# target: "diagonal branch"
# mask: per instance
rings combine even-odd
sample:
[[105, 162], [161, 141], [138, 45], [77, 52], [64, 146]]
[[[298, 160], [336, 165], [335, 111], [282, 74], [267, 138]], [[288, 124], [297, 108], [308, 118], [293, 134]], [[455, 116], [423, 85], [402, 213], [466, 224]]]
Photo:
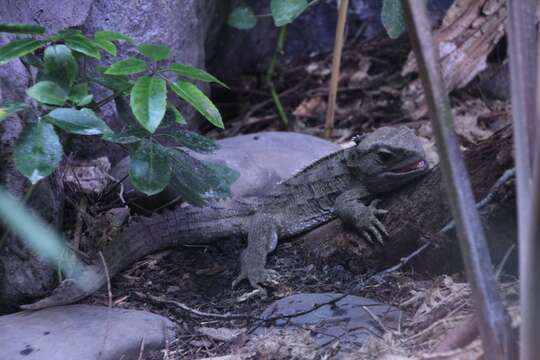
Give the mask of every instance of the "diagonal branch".
[[445, 88], [440, 68], [438, 52], [434, 44], [424, 2], [413, 0], [407, 0], [404, 7], [406, 14], [407, 28], [419, 66], [422, 83], [424, 87], [431, 121], [441, 162], [441, 168], [458, 234], [462, 255], [472, 290], [480, 321], [479, 327], [486, 357], [490, 359], [506, 359], [515, 354], [510, 351], [512, 345], [509, 319], [496, 290], [496, 282], [492, 272], [492, 265], [485, 237], [475, 204], [474, 198], [457, 139], [452, 125], [453, 121], [448, 95]]

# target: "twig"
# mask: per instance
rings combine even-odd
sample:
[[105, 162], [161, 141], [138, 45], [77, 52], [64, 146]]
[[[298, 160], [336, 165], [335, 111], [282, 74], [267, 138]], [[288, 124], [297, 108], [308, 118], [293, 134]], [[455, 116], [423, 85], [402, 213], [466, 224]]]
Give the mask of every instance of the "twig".
[[135, 292], [136, 295], [142, 298], [148, 299], [155, 302], [173, 305], [182, 310], [192, 315], [199, 317], [206, 317], [210, 318], [226, 320], [245, 319], [257, 319], [249, 315], [233, 314], [224, 315], [224, 314], [208, 313], [193, 309], [182, 303], [173, 300], [165, 299], [160, 298], [149, 294], [144, 294], [139, 292]]
[[144, 338], [142, 338], [140, 344], [139, 351], [138, 360], [142, 360], [143, 359], [144, 349]]
[[108, 299], [108, 307], [111, 308], [113, 303], [112, 299], [112, 295], [110, 279], [108, 268], [104, 257], [102, 252], [100, 251], [99, 250], [99, 255], [103, 265], [107, 283]]
[[438, 51], [434, 44], [431, 32], [431, 25], [427, 15], [424, 2], [409, 0], [403, 3], [406, 16], [407, 28], [417, 62], [425, 94], [437, 147], [440, 155], [442, 173], [445, 183], [452, 213], [455, 220], [460, 247], [468, 279], [471, 285], [472, 297], [477, 309], [481, 337], [486, 357], [492, 359], [507, 359], [516, 357], [508, 315], [497, 291], [495, 278], [492, 271], [492, 265], [485, 236], [476, 206], [470, 183], [456, 135], [452, 126], [453, 121], [449, 98], [445, 88], [440, 66]]
[[332, 69], [328, 102], [327, 112], [326, 116], [324, 137], [330, 139], [334, 125], [336, 102], [339, 78], [340, 74], [340, 67], [346, 20], [349, 0], [340, 0], [338, 19], [336, 30], [334, 49], [332, 63]]

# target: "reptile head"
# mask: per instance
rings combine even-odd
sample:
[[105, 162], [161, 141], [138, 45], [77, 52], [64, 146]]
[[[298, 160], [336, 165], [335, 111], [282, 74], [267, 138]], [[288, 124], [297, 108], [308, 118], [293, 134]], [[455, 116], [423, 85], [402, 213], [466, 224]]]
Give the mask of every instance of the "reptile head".
[[390, 191], [428, 172], [428, 164], [425, 158], [424, 152], [419, 140], [411, 129], [404, 127], [382, 127], [364, 136], [355, 138], [356, 145], [345, 150], [345, 160], [352, 173], [356, 176], [367, 186], [369, 191], [375, 193]]

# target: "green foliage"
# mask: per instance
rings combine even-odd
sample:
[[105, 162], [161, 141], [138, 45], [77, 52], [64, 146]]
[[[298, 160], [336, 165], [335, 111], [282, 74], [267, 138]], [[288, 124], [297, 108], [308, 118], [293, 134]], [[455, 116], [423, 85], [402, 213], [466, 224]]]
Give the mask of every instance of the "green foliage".
[[[185, 124], [185, 119], [175, 106], [168, 102], [168, 89], [192, 106], [214, 125], [223, 128], [224, 124], [217, 108], [195, 85], [187, 81], [169, 77], [164, 74], [190, 79], [216, 83], [225, 86], [219, 79], [201, 69], [181, 64], [174, 64], [167, 68], [161, 62], [169, 57], [171, 51], [169, 47], [159, 44], [134, 44], [132, 39], [120, 33], [108, 31], [97, 31], [92, 39], [86, 36], [78, 29], [67, 29], [47, 37], [16, 39], [0, 47], [0, 64], [18, 58], [28, 66], [36, 67], [37, 76], [28, 80], [32, 85], [26, 91], [37, 119], [35, 123], [27, 127], [17, 142], [14, 153], [15, 163], [19, 171], [34, 183], [51, 174], [61, 161], [63, 150], [55, 128], [69, 134], [85, 136], [101, 136], [103, 140], [128, 146], [132, 156], [130, 170], [133, 185], [147, 194], [154, 194], [162, 190], [172, 177], [185, 187], [183, 191], [198, 204], [202, 204], [203, 193], [223, 193], [230, 179], [223, 182], [216, 178], [217, 171], [207, 169], [198, 162], [186, 160], [187, 153], [179, 152], [184, 162], [181, 166], [173, 164], [170, 149], [157, 141], [165, 136], [176, 141], [179, 146], [202, 152], [210, 152], [217, 148], [213, 142], [197, 134], [171, 127], [175, 123]], [[95, 72], [89, 72], [83, 66], [79, 72], [79, 61], [85, 61], [88, 57], [100, 60], [102, 51], [114, 56], [119, 52], [116, 43], [122, 41], [134, 47], [140, 55], [129, 58], [113, 59], [114, 63], [108, 67], [97, 66]], [[103, 106], [114, 100], [120, 118], [125, 121], [125, 131], [114, 133], [99, 115]], [[44, 29], [38, 26], [22, 24], [0, 24], [0, 31], [22, 34], [39, 35], [44, 34]], [[23, 101], [0, 106], [0, 121], [27, 107]], [[96, 103], [90, 90], [96, 85], [111, 90], [112, 94]], [[199, 166], [192, 171], [204, 172], [192, 177], [195, 181], [179, 179], [178, 176], [187, 176], [190, 164]], [[167, 132], [155, 133], [160, 126]], [[129, 103], [123, 100], [129, 96]]]
[[27, 106], [25, 103], [19, 102], [8, 102], [0, 106], [0, 122], [6, 119], [10, 116], [20, 111], [24, 110]]
[[83, 264], [76, 259], [68, 262], [64, 261], [60, 261], [65, 253], [66, 246], [64, 241], [58, 233], [49, 225], [24, 206], [24, 204], [13, 197], [0, 186], [0, 219], [11, 231], [22, 239], [38, 254], [53, 264], [60, 266], [62, 271], [67, 274], [78, 271], [83, 268]]
[[155, 61], [165, 60], [170, 54], [170, 48], [166, 46], [162, 45], [150, 44], [141, 44], [137, 49], [141, 54]]
[[130, 179], [134, 186], [148, 195], [156, 194], [162, 191], [168, 184], [171, 176], [171, 169], [166, 149], [160, 145], [143, 139], [139, 144], [130, 154], [130, 158], [129, 173]]
[[233, 10], [229, 15], [227, 20], [227, 24], [232, 27], [241, 30], [248, 30], [256, 26], [257, 22], [257, 19], [252, 9], [244, 5], [240, 5], [233, 9]]
[[191, 79], [198, 80], [205, 82], [215, 82], [227, 88], [226, 84], [225, 84], [215, 77], [207, 72], [201, 69], [182, 64], [175, 64], [170, 64], [170, 70], [178, 75], [186, 77]]
[[0, 48], [0, 65], [8, 61], [31, 53], [43, 45], [42, 41], [31, 39], [25, 39], [15, 40], [1, 47]]
[[45, 28], [37, 25], [31, 24], [0, 24], [0, 32], [3, 32], [17, 34], [25, 34], [40, 35], [45, 32]]
[[194, 85], [186, 81], [177, 81], [171, 84], [172, 90], [181, 98], [191, 105], [211, 123], [218, 128], [224, 128], [221, 116], [218, 110], [208, 97]]
[[83, 135], [100, 135], [106, 133], [112, 133], [112, 131], [103, 120], [96, 115], [92, 110], [85, 108], [78, 110], [71, 108], [57, 108], [49, 113], [44, 119], [55, 126], [64, 130], [69, 133]]
[[[317, 2], [319, 0], [314, 0], [310, 3], [306, 0], [270, 0], [270, 8], [272, 17], [276, 27], [281, 27], [293, 22], [297, 18], [311, 5]], [[256, 26], [258, 17], [265, 15], [256, 15], [250, 7], [245, 5], [239, 5], [232, 10], [228, 17], [227, 24], [231, 27], [241, 30], [249, 30]]]
[[105, 72], [106, 75], [128, 75], [137, 73], [142, 72], [146, 70], [146, 64], [143, 60], [134, 58], [130, 58], [123, 60], [119, 61], [111, 65]]
[[179, 144], [197, 152], [204, 153], [209, 153], [214, 151], [218, 149], [219, 147], [214, 141], [198, 134], [190, 131], [184, 131], [179, 133], [167, 134], [176, 140]]
[[70, 34], [64, 38], [65, 44], [71, 49], [75, 51], [96, 59], [101, 59], [99, 48], [93, 41], [84, 36], [80, 34]]
[[41, 81], [26, 90], [27, 95], [33, 98], [39, 102], [43, 104], [62, 106], [65, 102], [67, 100], [68, 94], [61, 85], [51, 81]]
[[130, 105], [134, 115], [140, 125], [153, 134], [162, 121], [165, 114], [167, 102], [167, 92], [165, 80], [155, 76], [143, 76], [136, 81], [132, 89]]
[[382, 9], [381, 18], [383, 25], [388, 33], [389, 37], [394, 39], [399, 37], [405, 30], [405, 22], [401, 0], [384, 0]]
[[286, 25], [292, 22], [307, 8], [308, 4], [307, 0], [271, 0], [271, 8], [272, 16], [274, 20], [274, 24], [278, 27]]
[[52, 173], [60, 163], [62, 156], [62, 148], [59, 138], [51, 124], [40, 121], [26, 129], [16, 143], [14, 150], [14, 158], [17, 169], [30, 180], [33, 184]]
[[71, 87], [76, 79], [78, 68], [77, 63], [70, 49], [64, 45], [53, 45], [46, 47], [44, 55], [44, 67], [43, 72], [46, 78], [60, 85], [65, 88]]

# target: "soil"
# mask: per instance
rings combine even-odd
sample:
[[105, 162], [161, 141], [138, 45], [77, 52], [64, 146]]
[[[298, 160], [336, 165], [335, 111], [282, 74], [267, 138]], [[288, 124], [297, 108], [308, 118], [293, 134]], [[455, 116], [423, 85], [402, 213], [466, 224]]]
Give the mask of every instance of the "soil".
[[[178, 337], [164, 352], [151, 354], [147, 358], [166, 359], [194, 359], [231, 354], [243, 347], [245, 336], [230, 342], [216, 341], [196, 331], [200, 326], [250, 329], [259, 325], [255, 319], [272, 301], [290, 294], [305, 292], [343, 292], [371, 298], [403, 309], [402, 331], [377, 339], [364, 347], [358, 358], [375, 358], [386, 353], [412, 357], [433, 352], [451, 328], [471, 317], [470, 292], [461, 274], [432, 276], [418, 273], [406, 266], [395, 272], [365, 282], [367, 275], [355, 273], [347, 264], [314, 264], [301, 253], [294, 241], [279, 244], [276, 252], [270, 257], [268, 267], [277, 270], [281, 276], [280, 284], [269, 292], [265, 300], [258, 297], [238, 303], [239, 296], [251, 290], [245, 282], [231, 290], [231, 283], [238, 271], [238, 257], [242, 245], [238, 240], [222, 246], [190, 247], [166, 251], [146, 257], [112, 280], [112, 299], [114, 306], [148, 310], [168, 317], [179, 325]], [[204, 124], [202, 131], [214, 139], [254, 132], [286, 129], [322, 136], [331, 58], [330, 52], [289, 64], [283, 64], [277, 69], [274, 83], [289, 119], [288, 126], [284, 125], [277, 114], [268, 89], [260, 74], [246, 75], [231, 87], [231, 91], [215, 88], [214, 98], [226, 121], [227, 130], [219, 131]], [[332, 140], [340, 143], [349, 141], [353, 135], [384, 125], [407, 125], [419, 131], [429, 121], [425, 118], [413, 121], [401, 109], [400, 92], [409, 80], [400, 75], [410, 49], [404, 43], [383, 39], [375, 39], [367, 45], [348, 44], [344, 52], [335, 128]], [[482, 101], [490, 112], [473, 125], [487, 130], [501, 118], [501, 105], [484, 97], [473, 85], [452, 93], [452, 103], [455, 107], [473, 100]], [[161, 302], [152, 297], [180, 302], [192, 309], [215, 314], [248, 314], [252, 319], [218, 319], [196, 316], [170, 303]], [[474, 336], [451, 358], [476, 358], [482, 352]], [[107, 304], [110, 299], [105, 289], [84, 301], [88, 303]], [[107, 204], [96, 201], [89, 208], [106, 208]], [[80, 195], [71, 193], [71, 205], [79, 202]], [[505, 285], [506, 294], [512, 294], [514, 290], [512, 283]], [[471, 139], [462, 137], [464, 148], [469, 147]], [[271, 354], [266, 354], [258, 358], [273, 358]], [[67, 219], [68, 228], [75, 222]]]

